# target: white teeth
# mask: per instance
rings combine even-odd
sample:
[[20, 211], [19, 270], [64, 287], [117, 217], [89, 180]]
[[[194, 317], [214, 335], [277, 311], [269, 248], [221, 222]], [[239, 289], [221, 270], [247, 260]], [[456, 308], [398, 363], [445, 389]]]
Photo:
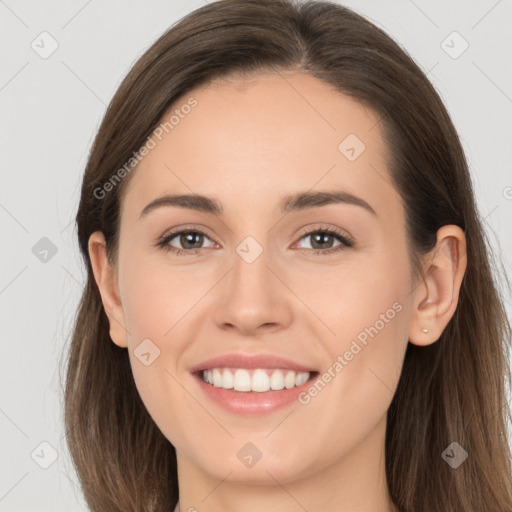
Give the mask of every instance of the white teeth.
[[295, 378], [295, 386], [300, 386], [307, 382], [307, 381], [309, 378], [309, 372], [298, 372]]
[[238, 391], [251, 391], [251, 377], [248, 371], [243, 369], [238, 369], [235, 371], [233, 385], [234, 383], [234, 389]]
[[252, 387], [252, 391], [261, 392], [267, 392], [270, 388], [270, 379], [266, 372], [258, 369], [253, 373], [251, 381]]
[[220, 369], [215, 368], [212, 370], [213, 378], [213, 385], [216, 387], [221, 387], [222, 385], [223, 376], [219, 370]]
[[222, 380], [222, 387], [225, 389], [232, 389], [234, 386], [234, 378], [232, 372], [228, 370], [223, 371]]
[[293, 371], [288, 371], [288, 372], [285, 377], [284, 381], [285, 385], [286, 388], [289, 389], [293, 388], [295, 385], [295, 372]]
[[221, 387], [225, 389], [233, 389], [237, 391], [247, 392], [251, 391], [256, 392], [266, 392], [270, 390], [281, 390], [285, 388], [290, 389], [296, 386], [300, 386], [304, 384], [310, 379], [310, 372], [297, 372], [290, 370], [274, 369], [259, 369], [251, 370], [243, 369], [213, 368], [202, 372], [203, 381], [217, 387]]
[[272, 373], [270, 380], [270, 386], [272, 390], [279, 390], [283, 389], [285, 384], [284, 379], [283, 372], [278, 370], [277, 370]]

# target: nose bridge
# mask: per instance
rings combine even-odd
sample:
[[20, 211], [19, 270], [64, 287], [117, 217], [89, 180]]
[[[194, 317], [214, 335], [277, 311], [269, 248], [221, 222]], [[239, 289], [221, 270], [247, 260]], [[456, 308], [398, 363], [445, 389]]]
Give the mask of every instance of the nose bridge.
[[271, 273], [268, 268], [269, 263], [269, 258], [268, 245], [265, 240], [261, 240], [262, 236], [258, 236], [261, 242], [257, 240], [255, 236], [249, 235], [236, 246], [233, 261], [233, 270], [230, 277], [230, 293], [240, 296], [245, 296], [244, 299], [250, 301], [264, 299], [269, 292], [269, 288], [273, 286], [270, 280]]
[[235, 248], [232, 261], [232, 269], [226, 277], [226, 282], [222, 289], [222, 296], [216, 306], [215, 319], [219, 326], [229, 324], [237, 327], [242, 331], [249, 332], [263, 325], [271, 324], [275, 327], [289, 322], [290, 314], [288, 301], [283, 284], [277, 279], [269, 268], [273, 266], [271, 262], [266, 240], [261, 240], [264, 235], [247, 235]]
[[[240, 283], [240, 290], [231, 290], [235, 293], [243, 292], [244, 288], [253, 294], [268, 293], [282, 297], [283, 285], [273, 273], [279, 273], [280, 261], [276, 243], [273, 239], [277, 231], [271, 228], [275, 223], [275, 219], [270, 215], [263, 214], [257, 219], [251, 214], [245, 217], [241, 214], [233, 233], [234, 237], [238, 237], [239, 242], [233, 247], [235, 253], [232, 261], [233, 269], [230, 277], [232, 286], [237, 288]], [[245, 211], [256, 211], [256, 200], [252, 199], [247, 201]]]

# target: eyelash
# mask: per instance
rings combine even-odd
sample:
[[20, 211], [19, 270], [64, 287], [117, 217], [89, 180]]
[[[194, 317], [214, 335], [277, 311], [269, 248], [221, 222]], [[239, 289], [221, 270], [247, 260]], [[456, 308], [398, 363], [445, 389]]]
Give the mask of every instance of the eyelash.
[[[300, 236], [299, 241], [309, 236], [320, 233], [331, 235], [338, 239], [341, 243], [340, 245], [326, 250], [318, 249], [299, 249], [303, 251], [311, 252], [315, 255], [328, 255], [333, 254], [354, 246], [355, 242], [352, 238], [344, 234], [333, 228], [325, 228], [321, 227], [314, 230], [305, 232]], [[205, 232], [199, 229], [181, 229], [183, 230], [176, 231], [160, 238], [155, 245], [163, 250], [167, 252], [171, 252], [178, 256], [181, 255], [193, 255], [198, 253], [202, 249], [191, 249], [189, 250], [172, 247], [169, 243], [172, 239], [181, 234], [200, 234], [210, 239], [211, 239]]]

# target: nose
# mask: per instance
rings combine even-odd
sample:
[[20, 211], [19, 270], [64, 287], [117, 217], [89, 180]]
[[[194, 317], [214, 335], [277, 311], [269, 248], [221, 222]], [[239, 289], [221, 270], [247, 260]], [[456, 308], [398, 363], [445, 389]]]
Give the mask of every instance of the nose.
[[215, 306], [214, 313], [214, 322], [223, 330], [236, 330], [245, 335], [255, 335], [261, 332], [272, 332], [286, 327], [290, 324], [292, 317], [291, 299], [293, 295], [287, 287], [285, 277], [279, 269], [278, 265], [271, 263], [265, 250], [253, 261], [243, 257], [236, 253], [233, 259], [233, 267], [223, 281], [219, 290], [218, 301]]

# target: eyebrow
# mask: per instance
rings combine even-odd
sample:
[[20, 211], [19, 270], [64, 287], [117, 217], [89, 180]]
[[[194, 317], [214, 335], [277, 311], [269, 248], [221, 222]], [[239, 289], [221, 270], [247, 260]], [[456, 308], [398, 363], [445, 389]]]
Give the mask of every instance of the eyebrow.
[[[373, 215], [377, 216], [376, 212], [366, 201], [359, 197], [345, 191], [307, 191], [292, 194], [283, 198], [280, 204], [280, 210], [282, 214], [286, 214], [292, 211], [300, 211], [323, 206], [342, 203], [358, 206], [366, 210]], [[223, 214], [224, 210], [221, 202], [216, 199], [201, 195], [195, 194], [168, 194], [163, 196], [159, 197], [147, 204], [141, 212], [139, 219], [160, 207], [177, 207], [195, 210], [219, 216]]]

